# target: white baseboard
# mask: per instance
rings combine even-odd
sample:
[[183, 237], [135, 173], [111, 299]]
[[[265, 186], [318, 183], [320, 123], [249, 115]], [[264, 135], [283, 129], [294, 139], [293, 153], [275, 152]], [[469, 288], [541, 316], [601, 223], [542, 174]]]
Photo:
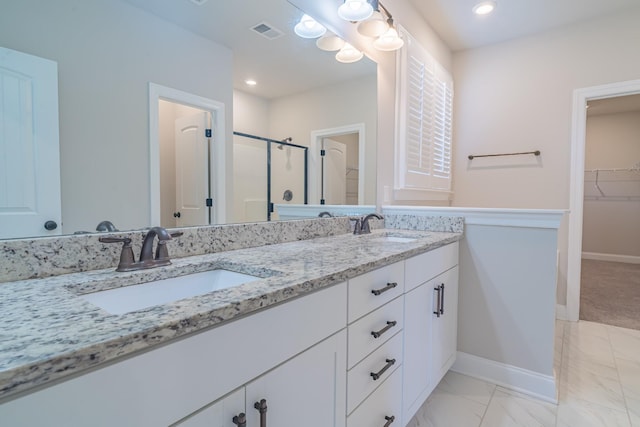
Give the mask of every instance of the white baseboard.
[[586, 252], [582, 252], [582, 258], [584, 259], [604, 261], [616, 262], [636, 264], [640, 264], [640, 256], [635, 256], [623, 255], [600, 253]]
[[546, 375], [476, 356], [458, 351], [456, 361], [451, 369], [456, 372], [490, 382], [531, 396], [545, 401], [558, 404], [556, 382], [553, 375]]
[[565, 305], [556, 304], [556, 319], [561, 320], [570, 320], [568, 319], [567, 310], [567, 306]]

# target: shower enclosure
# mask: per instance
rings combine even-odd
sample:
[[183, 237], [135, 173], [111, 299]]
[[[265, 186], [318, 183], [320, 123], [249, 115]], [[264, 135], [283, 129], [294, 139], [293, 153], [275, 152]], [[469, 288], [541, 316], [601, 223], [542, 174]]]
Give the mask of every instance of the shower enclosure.
[[238, 132], [234, 132], [234, 222], [249, 222], [277, 220], [278, 216], [274, 209], [274, 203], [299, 204], [308, 204], [307, 185], [308, 147], [295, 144], [290, 137], [279, 140]]

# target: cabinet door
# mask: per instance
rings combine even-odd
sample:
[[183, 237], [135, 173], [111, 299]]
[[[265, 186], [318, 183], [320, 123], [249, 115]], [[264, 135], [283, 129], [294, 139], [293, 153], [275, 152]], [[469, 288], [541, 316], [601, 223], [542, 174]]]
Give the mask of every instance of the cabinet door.
[[433, 352], [432, 371], [432, 386], [435, 387], [453, 364], [455, 360], [457, 347], [458, 287], [458, 268], [457, 266], [434, 279], [433, 285], [441, 287], [440, 295], [442, 308], [440, 317], [435, 317], [433, 324], [433, 333], [432, 337], [434, 350]]
[[243, 387], [182, 421], [177, 423], [174, 427], [229, 427], [234, 425], [232, 422], [234, 416], [238, 415], [245, 412], [245, 389]]
[[247, 426], [260, 426], [260, 415], [253, 405], [264, 399], [267, 407], [266, 414], [267, 425], [281, 427], [344, 427], [346, 422], [346, 331], [343, 330], [290, 360], [247, 385], [246, 390]]
[[434, 291], [430, 281], [405, 294], [404, 350], [403, 373], [403, 407], [404, 419], [409, 420], [424, 401], [426, 390], [431, 382], [430, 375], [430, 360], [432, 356], [431, 335], [433, 311], [432, 307]]

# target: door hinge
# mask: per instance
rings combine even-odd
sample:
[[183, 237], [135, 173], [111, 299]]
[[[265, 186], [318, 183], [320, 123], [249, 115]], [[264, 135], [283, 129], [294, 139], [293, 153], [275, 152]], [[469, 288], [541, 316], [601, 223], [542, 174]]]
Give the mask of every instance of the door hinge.
[[212, 198], [207, 198], [206, 201], [206, 205], [207, 207], [211, 207], [213, 206], [213, 202]]
[[205, 137], [210, 138], [212, 137], [212, 129], [205, 129]]
[[327, 155], [326, 154], [326, 151], [323, 149], [320, 150], [320, 155], [323, 156]]

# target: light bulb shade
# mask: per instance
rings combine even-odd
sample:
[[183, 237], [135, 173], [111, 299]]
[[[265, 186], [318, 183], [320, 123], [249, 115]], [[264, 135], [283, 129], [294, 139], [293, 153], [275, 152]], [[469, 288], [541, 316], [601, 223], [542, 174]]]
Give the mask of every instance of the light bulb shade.
[[351, 45], [346, 42], [345, 43], [341, 50], [337, 53], [335, 57], [338, 62], [345, 63], [351, 63], [356, 62], [363, 58], [363, 53], [355, 48]]
[[372, 15], [373, 11], [373, 7], [365, 0], [345, 0], [343, 4], [338, 8], [338, 15], [343, 19], [349, 21], [360, 21], [364, 20], [368, 18]]
[[383, 16], [379, 11], [375, 11], [369, 18], [359, 23], [357, 29], [359, 33], [365, 36], [370, 37], [379, 37], [387, 31], [389, 27], [386, 20]]
[[296, 24], [294, 28], [294, 32], [299, 36], [303, 38], [316, 38], [321, 36], [325, 34], [326, 28], [320, 24], [311, 17], [305, 14], [303, 15], [298, 24]]
[[400, 49], [404, 45], [404, 41], [400, 38], [395, 28], [390, 27], [385, 34], [381, 36], [373, 42], [373, 46], [377, 49], [383, 51], [392, 51]]
[[334, 34], [328, 33], [316, 40], [316, 46], [320, 49], [326, 51], [337, 51], [341, 49], [344, 45], [345, 41], [336, 35]]

